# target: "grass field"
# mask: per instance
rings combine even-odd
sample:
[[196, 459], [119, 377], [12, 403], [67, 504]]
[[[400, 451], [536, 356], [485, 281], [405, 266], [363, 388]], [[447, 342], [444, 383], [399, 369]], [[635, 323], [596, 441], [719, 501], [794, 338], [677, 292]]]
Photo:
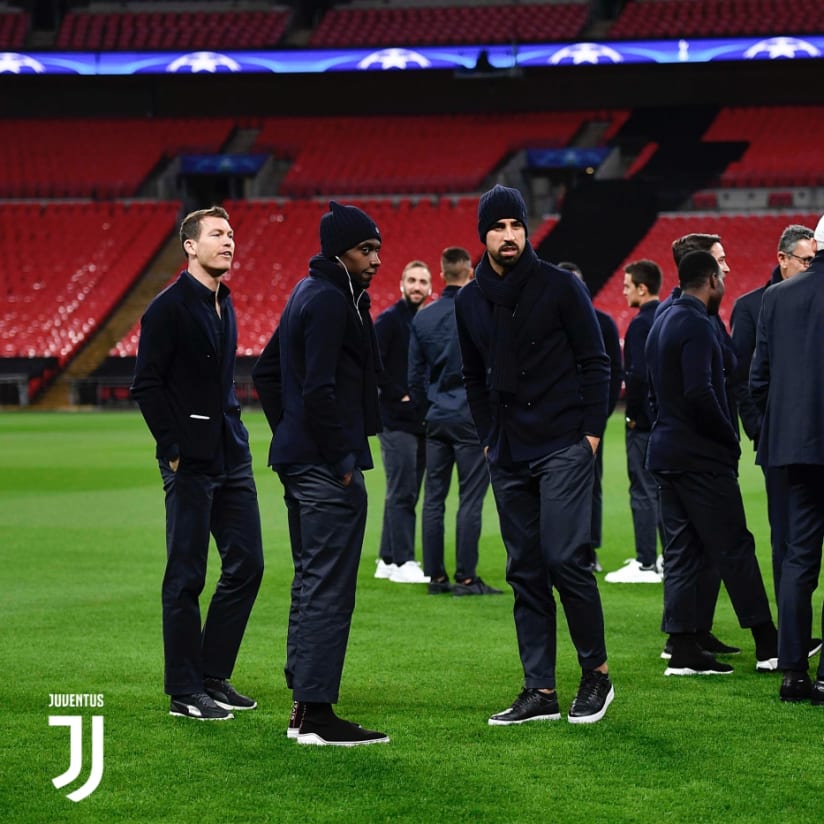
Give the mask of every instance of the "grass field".
[[[162, 494], [148, 431], [137, 413], [0, 414], [0, 562], [3, 575], [0, 608], [0, 819], [5, 822], [683, 822], [820, 821], [824, 786], [824, 709], [780, 704], [777, 675], [755, 675], [752, 639], [738, 627], [725, 594], [720, 598], [715, 631], [724, 640], [744, 647], [727, 678], [664, 678], [660, 586], [601, 585], [616, 699], [603, 722], [589, 727], [557, 723], [493, 729], [486, 716], [507, 706], [522, 685], [508, 593], [495, 598], [430, 597], [425, 588], [372, 579], [382, 508], [383, 480], [381, 469], [368, 473], [370, 513], [356, 609], [339, 707], [341, 714], [390, 733], [392, 744], [347, 750], [298, 746], [284, 737], [291, 701], [281, 677], [291, 564], [281, 492], [275, 476], [264, 466], [269, 434], [261, 412], [245, 413], [252, 437], [264, 529], [266, 574], [233, 678], [238, 687], [258, 698], [260, 708], [224, 724], [202, 724], [170, 717], [162, 686], [159, 590], [165, 556]], [[51, 713], [105, 717], [105, 772], [98, 790], [74, 804], [50, 780], [68, 768], [68, 731], [48, 724]], [[611, 420], [606, 442], [604, 546], [600, 558], [608, 570], [633, 554], [620, 417]], [[767, 584], [772, 587], [762, 479], [746, 447], [740, 479]], [[490, 493], [485, 510], [480, 573], [491, 584], [503, 586], [504, 555]], [[580, 676], [565, 627], [559, 633], [559, 696], [565, 714]], [[48, 710], [50, 692], [104, 694], [104, 709]], [[217, 575], [217, 555], [213, 551], [209, 585]]]

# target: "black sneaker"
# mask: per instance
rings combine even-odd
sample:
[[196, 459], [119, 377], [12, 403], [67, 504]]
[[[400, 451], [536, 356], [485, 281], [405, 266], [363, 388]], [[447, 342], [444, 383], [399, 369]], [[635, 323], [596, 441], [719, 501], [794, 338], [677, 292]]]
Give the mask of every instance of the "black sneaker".
[[795, 703], [811, 699], [813, 689], [811, 681], [806, 672], [788, 671], [784, 673], [780, 690], [780, 699], [785, 702], [790, 702]]
[[594, 723], [602, 719], [608, 707], [614, 699], [614, 689], [608, 674], [595, 670], [588, 670], [583, 672], [578, 691], [568, 714], [568, 721], [573, 724]]
[[820, 651], [822, 647], [822, 638], [812, 638], [810, 644], [810, 648], [808, 654], [808, 658], [812, 657]]
[[502, 590], [496, 589], [484, 583], [480, 577], [474, 579], [468, 584], [455, 582], [452, 589], [454, 596], [487, 595], [496, 595], [503, 594]]
[[356, 724], [337, 717], [330, 709], [327, 713], [313, 715], [305, 710], [296, 739], [298, 744], [328, 746], [350, 747], [380, 743], [387, 743], [391, 740], [386, 734], [366, 729]]
[[556, 691], [548, 694], [532, 688], [524, 688], [510, 707], [488, 718], [488, 725], [515, 725], [533, 721], [552, 721], [560, 719], [560, 710]]
[[204, 688], [206, 692], [219, 707], [228, 710], [250, 710], [256, 708], [258, 703], [253, 699], [239, 694], [227, 679], [223, 679], [204, 677]]
[[441, 580], [432, 579], [428, 585], [428, 594], [434, 595], [447, 593], [452, 591], [452, 587], [448, 577]]
[[233, 714], [221, 707], [206, 693], [172, 696], [170, 704], [170, 715], [191, 718], [202, 721], [217, 721], [233, 719]]
[[811, 704], [815, 706], [820, 706], [824, 705], [824, 680], [819, 679], [812, 684], [811, 693]]
[[302, 715], [304, 710], [304, 706], [301, 702], [295, 701], [293, 703], [286, 734], [288, 739], [296, 739], [299, 733]]
[[726, 644], [717, 638], [710, 630], [706, 632], [699, 633], [697, 639], [700, 648], [714, 656], [725, 655], [736, 655], [741, 653], [741, 648]]
[[730, 665], [717, 661], [713, 656], [696, 646], [697, 647], [680, 652], [673, 650], [668, 666], [664, 671], [665, 676], [712, 675], [727, 675], [732, 673], [733, 669]]

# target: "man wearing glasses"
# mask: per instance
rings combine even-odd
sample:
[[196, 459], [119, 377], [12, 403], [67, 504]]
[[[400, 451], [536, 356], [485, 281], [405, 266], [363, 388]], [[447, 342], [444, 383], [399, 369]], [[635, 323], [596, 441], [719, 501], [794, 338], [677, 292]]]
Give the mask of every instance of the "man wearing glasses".
[[[744, 430], [757, 449], [764, 416], [750, 394], [748, 384], [750, 366], [755, 348], [757, 323], [763, 296], [768, 287], [786, 280], [806, 270], [813, 261], [815, 250], [813, 229], [793, 223], [785, 228], [778, 243], [777, 262], [768, 283], [739, 297], [735, 302], [731, 318], [732, 339], [739, 357], [740, 381], [736, 382], [739, 412]], [[781, 569], [786, 547], [783, 525], [786, 518], [786, 467], [764, 466], [768, 506], [768, 518], [770, 523], [774, 588], [777, 602], [780, 587]], [[816, 640], [809, 646], [813, 653], [820, 642]]]

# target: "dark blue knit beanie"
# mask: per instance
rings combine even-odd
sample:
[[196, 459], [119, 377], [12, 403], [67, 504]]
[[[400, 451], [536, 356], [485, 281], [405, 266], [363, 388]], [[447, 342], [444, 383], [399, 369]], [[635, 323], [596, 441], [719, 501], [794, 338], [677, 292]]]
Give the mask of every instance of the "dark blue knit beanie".
[[526, 206], [521, 193], [516, 189], [497, 185], [481, 196], [478, 207], [478, 229], [480, 240], [485, 242], [487, 232], [493, 224], [503, 219], [515, 219], [523, 223], [528, 236], [527, 211]]
[[329, 205], [330, 211], [324, 214], [320, 222], [320, 242], [322, 254], [333, 259], [366, 240], [375, 238], [381, 240], [380, 232], [374, 221], [363, 211], [355, 206], [341, 204], [335, 201], [330, 201]]

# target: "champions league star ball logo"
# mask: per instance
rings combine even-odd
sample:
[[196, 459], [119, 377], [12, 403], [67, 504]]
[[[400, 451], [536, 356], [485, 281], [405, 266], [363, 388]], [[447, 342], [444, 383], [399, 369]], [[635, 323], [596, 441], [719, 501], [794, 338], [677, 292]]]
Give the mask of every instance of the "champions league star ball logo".
[[398, 48], [389, 48], [371, 54], [359, 62], [357, 68], [362, 69], [378, 68], [383, 70], [394, 69], [406, 69], [411, 67], [426, 68], [430, 67], [430, 61], [422, 55], [414, 51]]
[[621, 63], [623, 59], [622, 55], [614, 49], [607, 46], [595, 43], [578, 43], [561, 49], [553, 54], [548, 62], [553, 65], [568, 64], [578, 65], [586, 64]]
[[756, 59], [765, 56], [769, 59], [785, 58], [790, 59], [809, 57], [817, 57], [821, 54], [820, 50], [807, 41], [792, 37], [775, 37], [758, 42], [744, 52], [744, 57], [748, 59]]
[[166, 71], [172, 73], [195, 73], [204, 72], [208, 73], [229, 72], [239, 72], [242, 68], [235, 60], [223, 54], [206, 51], [201, 51], [188, 54], [181, 57], [168, 64]]
[[24, 54], [5, 52], [7, 53], [0, 53], [0, 73], [22, 74], [45, 73], [45, 68], [42, 63]]

